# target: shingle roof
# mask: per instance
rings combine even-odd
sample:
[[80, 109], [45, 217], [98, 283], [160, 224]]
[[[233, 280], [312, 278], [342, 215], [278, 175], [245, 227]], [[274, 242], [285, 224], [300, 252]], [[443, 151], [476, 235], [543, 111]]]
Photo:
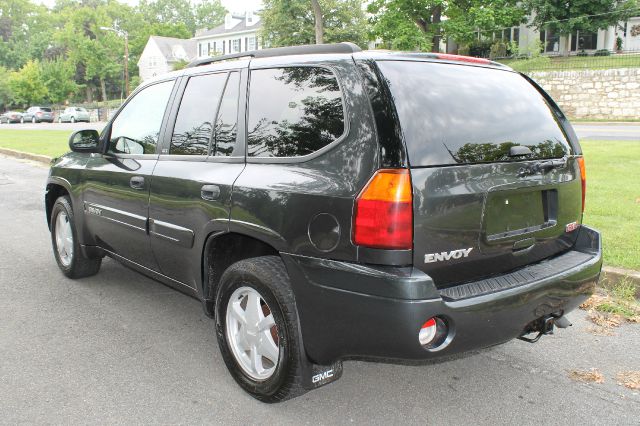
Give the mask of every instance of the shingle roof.
[[[154, 40], [165, 58], [170, 62], [184, 60], [182, 59], [191, 60], [197, 56], [197, 42], [192, 39], [183, 39], [159, 36], [151, 36]], [[187, 58], [176, 57], [174, 54], [177, 46], [182, 47], [187, 54]]]
[[197, 34], [195, 38], [199, 38], [218, 35], [247, 31], [259, 29], [263, 25], [261, 20], [250, 26], [246, 26], [246, 21], [243, 17], [243, 19], [233, 27], [229, 29], [225, 29], [225, 24], [222, 24], [212, 29], [204, 31], [204, 32]]

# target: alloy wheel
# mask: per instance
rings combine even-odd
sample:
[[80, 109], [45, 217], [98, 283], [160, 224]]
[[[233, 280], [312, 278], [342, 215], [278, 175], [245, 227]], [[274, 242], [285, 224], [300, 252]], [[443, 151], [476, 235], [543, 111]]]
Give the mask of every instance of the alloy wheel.
[[276, 324], [271, 310], [259, 292], [253, 288], [244, 286], [235, 290], [228, 301], [226, 312], [226, 328], [227, 340], [235, 359], [245, 373], [253, 379], [261, 381], [269, 379], [275, 372], [280, 354], [278, 333]]
[[56, 218], [55, 231], [55, 235], [56, 247], [60, 261], [63, 266], [67, 267], [71, 264], [73, 257], [73, 245], [74, 247], [72, 230], [68, 215], [64, 212], [60, 212]]

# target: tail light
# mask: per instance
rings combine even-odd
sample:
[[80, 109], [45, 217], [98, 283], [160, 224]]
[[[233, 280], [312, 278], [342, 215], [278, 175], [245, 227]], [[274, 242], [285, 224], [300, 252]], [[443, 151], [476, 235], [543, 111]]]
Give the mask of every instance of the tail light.
[[36, 115], [38, 116], [40, 116], [44, 113], [40, 112], [37, 112]]
[[381, 169], [375, 174], [356, 199], [353, 232], [354, 244], [368, 247], [384, 249], [411, 249], [413, 240], [413, 217], [412, 194], [410, 175], [408, 169]]
[[578, 157], [577, 160], [579, 166], [581, 179], [582, 191], [582, 212], [584, 213], [585, 206], [586, 186], [586, 169], [584, 159], [583, 157]]

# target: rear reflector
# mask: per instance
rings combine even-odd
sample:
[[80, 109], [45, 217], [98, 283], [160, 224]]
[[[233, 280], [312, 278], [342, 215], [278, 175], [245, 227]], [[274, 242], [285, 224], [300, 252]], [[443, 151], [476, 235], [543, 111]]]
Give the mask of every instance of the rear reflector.
[[578, 157], [577, 159], [580, 170], [581, 181], [582, 189], [582, 212], [584, 213], [585, 206], [586, 186], [586, 169], [584, 159], [583, 157]]
[[356, 245], [384, 249], [411, 249], [413, 236], [413, 218], [412, 191], [409, 171], [405, 169], [382, 169], [375, 174], [356, 199], [353, 232], [353, 240]]
[[434, 318], [431, 318], [425, 322], [422, 326], [419, 333], [419, 341], [421, 345], [425, 346], [432, 342], [436, 334], [437, 326], [436, 322]]

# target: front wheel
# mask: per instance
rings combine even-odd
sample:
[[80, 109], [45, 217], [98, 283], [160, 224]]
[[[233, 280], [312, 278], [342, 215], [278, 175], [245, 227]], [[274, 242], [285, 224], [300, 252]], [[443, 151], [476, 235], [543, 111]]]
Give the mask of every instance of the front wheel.
[[55, 258], [61, 271], [69, 278], [80, 278], [90, 276], [95, 274], [99, 271], [102, 259], [100, 258], [94, 259], [85, 257], [81, 251], [77, 236], [73, 211], [70, 200], [67, 196], [62, 196], [57, 199], [53, 207], [51, 215], [51, 232], [52, 244]]
[[272, 403], [286, 400], [307, 392], [302, 385], [298, 320], [294, 299], [285, 267], [280, 258], [276, 256], [265, 256], [240, 261], [230, 266], [223, 275], [217, 290], [215, 315], [216, 319], [216, 333], [223, 359], [233, 377], [244, 390], [260, 401]]

